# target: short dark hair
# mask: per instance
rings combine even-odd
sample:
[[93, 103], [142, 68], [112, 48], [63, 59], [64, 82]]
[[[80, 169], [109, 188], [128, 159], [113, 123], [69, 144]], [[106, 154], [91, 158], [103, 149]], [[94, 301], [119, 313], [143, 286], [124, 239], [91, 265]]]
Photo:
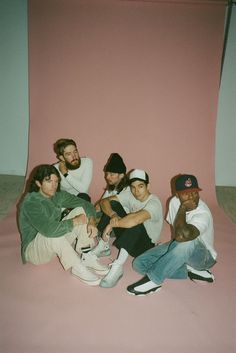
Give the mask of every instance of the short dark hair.
[[31, 179], [29, 187], [29, 192], [37, 192], [39, 191], [39, 187], [36, 183], [36, 181], [39, 181], [41, 183], [46, 178], [51, 178], [49, 177], [53, 174], [57, 176], [58, 178], [58, 187], [57, 191], [61, 190], [60, 189], [60, 182], [61, 178], [59, 173], [55, 166], [47, 164], [42, 164], [44, 165], [40, 165], [34, 168], [31, 174]]
[[129, 186], [131, 186], [133, 182], [138, 181], [142, 182], [143, 183], [147, 186], [149, 183], [149, 181], [146, 181], [142, 179], [138, 178], [134, 178], [130, 180], [129, 181]]
[[63, 155], [65, 148], [70, 145], [74, 145], [77, 149], [77, 146], [74, 140], [73, 139], [69, 139], [61, 138], [56, 141], [53, 146], [54, 151], [56, 154], [56, 155], [58, 159], [60, 155]]

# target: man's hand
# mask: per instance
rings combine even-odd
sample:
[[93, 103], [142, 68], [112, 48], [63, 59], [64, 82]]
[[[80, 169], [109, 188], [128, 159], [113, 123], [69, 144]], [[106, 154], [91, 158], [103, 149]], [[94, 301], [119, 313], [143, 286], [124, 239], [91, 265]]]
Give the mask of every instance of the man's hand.
[[112, 230], [112, 228], [111, 224], [108, 224], [105, 228], [102, 235], [102, 239], [106, 242], [108, 241], [110, 234]]
[[59, 163], [59, 168], [60, 172], [64, 175], [64, 174], [68, 173], [68, 170], [65, 164], [65, 162], [61, 161]]
[[101, 208], [98, 202], [94, 207], [96, 208], [94, 209], [98, 212], [101, 211]]
[[87, 229], [88, 234], [90, 238], [94, 238], [96, 237], [98, 233], [98, 229], [96, 228], [97, 227], [91, 224], [88, 224]]
[[81, 214], [76, 216], [73, 218], [73, 225], [76, 226], [80, 225], [87, 224], [87, 220], [88, 221], [86, 216], [85, 214]]
[[190, 199], [191, 200], [187, 200], [181, 203], [181, 207], [185, 209], [186, 213], [187, 212], [191, 211], [197, 208], [197, 204], [194, 200]]
[[199, 236], [200, 232], [197, 227], [191, 224], [186, 222], [186, 212], [194, 210], [197, 206], [196, 202], [190, 199], [183, 202], [181, 204], [175, 218], [173, 226], [174, 232], [174, 239], [179, 242], [183, 242], [190, 241], [194, 239]]
[[115, 212], [110, 219], [110, 224], [112, 227], [112, 228], [114, 227], [118, 227], [118, 223], [120, 218]]

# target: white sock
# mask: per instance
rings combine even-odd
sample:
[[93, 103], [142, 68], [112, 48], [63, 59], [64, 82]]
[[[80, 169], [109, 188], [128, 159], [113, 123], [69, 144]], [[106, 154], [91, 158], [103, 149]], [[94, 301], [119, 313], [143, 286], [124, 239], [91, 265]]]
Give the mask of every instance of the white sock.
[[129, 255], [127, 251], [123, 248], [121, 248], [119, 252], [119, 254], [116, 260], [115, 260], [117, 264], [122, 265], [124, 264], [127, 259]]
[[156, 287], [158, 287], [158, 284], [157, 284], [150, 280], [150, 281], [136, 287], [134, 287], [134, 290], [141, 292], [145, 292]]

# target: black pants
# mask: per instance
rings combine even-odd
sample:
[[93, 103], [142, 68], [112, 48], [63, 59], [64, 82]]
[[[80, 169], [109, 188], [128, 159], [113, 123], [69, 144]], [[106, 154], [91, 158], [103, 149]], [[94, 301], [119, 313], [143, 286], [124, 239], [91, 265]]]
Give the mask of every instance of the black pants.
[[[130, 228], [123, 228], [117, 227], [113, 228], [114, 233], [116, 238], [113, 244], [119, 249], [124, 248], [132, 257], [136, 257], [154, 246], [149, 237], [143, 224], [140, 224]], [[111, 206], [113, 211], [116, 212], [118, 216], [122, 218], [126, 216], [127, 214], [120, 203], [116, 201], [111, 201]], [[101, 233], [110, 222], [110, 217], [103, 213], [98, 225], [98, 229]]]
[[[85, 193], [80, 193], [76, 196], [78, 197], [89, 202], [91, 202], [91, 199], [89, 195]], [[66, 210], [65, 208], [63, 212], [62, 212], [60, 220], [61, 220], [67, 215], [68, 215], [73, 208], [66, 208]]]
[[85, 200], [89, 202], [91, 202], [91, 197], [86, 193], [80, 193], [76, 196], [78, 197]]

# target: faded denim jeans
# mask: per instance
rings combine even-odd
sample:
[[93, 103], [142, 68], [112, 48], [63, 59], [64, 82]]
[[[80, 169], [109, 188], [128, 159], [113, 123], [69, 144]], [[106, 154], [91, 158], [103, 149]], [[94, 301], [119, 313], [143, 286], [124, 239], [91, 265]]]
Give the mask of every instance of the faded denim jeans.
[[209, 251], [198, 237], [194, 240], [186, 242], [178, 242], [174, 240], [154, 247], [139, 256], [134, 260], [133, 265], [134, 270], [144, 275], [146, 275], [154, 282], [161, 285], [166, 278], [173, 279], [185, 279], [188, 277], [187, 264], [198, 270], [205, 270], [211, 268], [216, 263]]

